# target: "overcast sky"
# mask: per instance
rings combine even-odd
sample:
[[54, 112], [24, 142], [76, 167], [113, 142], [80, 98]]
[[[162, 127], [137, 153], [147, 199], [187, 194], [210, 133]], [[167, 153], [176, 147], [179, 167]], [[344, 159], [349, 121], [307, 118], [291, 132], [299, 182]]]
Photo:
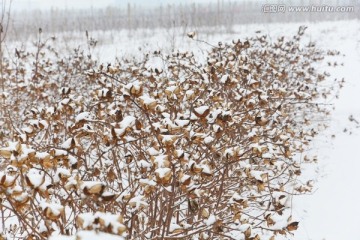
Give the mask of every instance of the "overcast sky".
[[42, 10], [54, 8], [63, 9], [84, 9], [92, 7], [97, 8], [101, 8], [109, 6], [117, 6], [126, 7], [128, 3], [139, 5], [146, 7], [153, 7], [162, 4], [164, 5], [170, 3], [191, 3], [195, 2], [198, 3], [215, 2], [218, 0], [133, 0], [129, 1], [123, 0], [13, 0], [12, 5], [12, 9], [16, 10], [33, 9], [40, 9]]

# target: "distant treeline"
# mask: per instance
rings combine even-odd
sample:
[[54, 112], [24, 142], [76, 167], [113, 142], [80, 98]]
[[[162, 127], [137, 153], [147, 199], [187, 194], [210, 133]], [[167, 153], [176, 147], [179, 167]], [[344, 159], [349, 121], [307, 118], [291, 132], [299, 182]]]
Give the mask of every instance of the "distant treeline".
[[[12, 10], [11, 24], [9, 31], [9, 37], [13, 39], [25, 39], [32, 34], [36, 34], [40, 26], [46, 33], [52, 33], [68, 31], [120, 30], [125, 29], [131, 30], [144, 29], [183, 27], [187, 27], [194, 28], [206, 26], [223, 26], [230, 31], [233, 25], [238, 24], [263, 23], [276, 22], [323, 21], [359, 18], [359, 14], [360, 2], [356, 0], [333, 0], [329, 1], [321, 0], [302, 0], [282, 1], [278, 0], [270, 1], [241, 1], [218, 0], [217, 2], [205, 3], [196, 3], [188, 4], [180, 3], [163, 5], [152, 8], [146, 8], [129, 2], [126, 8], [122, 7], [110, 6], [106, 8], [98, 9], [90, 6], [86, 9], [81, 10], [65, 9], [52, 9], [48, 11], [32, 10], [17, 11]], [[288, 12], [288, 6], [349, 6], [354, 7], [354, 11], [348, 12]], [[282, 4], [287, 7], [285, 12], [273, 13], [269, 13], [269, 8], [266, 8], [263, 12], [264, 7], [268, 7], [269, 4]]]

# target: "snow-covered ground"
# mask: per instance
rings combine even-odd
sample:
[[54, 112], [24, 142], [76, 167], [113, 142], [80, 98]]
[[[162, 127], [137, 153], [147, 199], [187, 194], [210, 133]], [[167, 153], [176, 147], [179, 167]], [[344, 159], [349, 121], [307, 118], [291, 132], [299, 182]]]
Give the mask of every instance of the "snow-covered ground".
[[[335, 107], [329, 129], [314, 143], [314, 147], [319, 156], [320, 172], [321, 177], [316, 187], [316, 192], [311, 196], [304, 196], [296, 198], [296, 211], [303, 216], [300, 226], [295, 239], [304, 240], [316, 240], [359, 239], [358, 231], [360, 224], [358, 217], [360, 213], [359, 196], [360, 198], [359, 178], [360, 160], [358, 151], [360, 147], [360, 126], [358, 122], [360, 118], [360, 29], [360, 21], [352, 22], [338, 22], [326, 24], [317, 24], [310, 27], [309, 31], [322, 47], [333, 48], [342, 52], [345, 56], [341, 58], [344, 63], [344, 67], [336, 69], [332, 76], [340, 78], [344, 77], [346, 82], [340, 93], [339, 99], [334, 100]], [[348, 118], [352, 115], [355, 120], [352, 121]]]

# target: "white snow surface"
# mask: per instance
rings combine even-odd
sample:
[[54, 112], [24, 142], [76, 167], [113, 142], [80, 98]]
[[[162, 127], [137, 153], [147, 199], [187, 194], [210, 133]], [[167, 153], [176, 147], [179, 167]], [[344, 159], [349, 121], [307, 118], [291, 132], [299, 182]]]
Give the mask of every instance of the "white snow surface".
[[90, 120], [90, 113], [88, 112], [83, 112], [79, 114], [76, 118], [76, 120], [75, 118], [76, 123], [81, 121], [84, 120]]
[[69, 138], [64, 142], [63, 143], [61, 146], [61, 148], [68, 149], [72, 148], [71, 147], [71, 143], [73, 139], [71, 138]]
[[355, 239], [359, 238], [358, 230], [360, 226], [358, 218], [360, 211], [359, 199], [360, 195], [360, 188], [358, 187], [360, 162], [358, 156], [357, 150], [360, 146], [360, 125], [348, 120], [351, 114], [358, 122], [360, 118], [360, 67], [360, 20], [357, 21], [326, 23], [310, 26], [309, 30], [312, 40], [316, 40], [321, 47], [338, 50], [346, 56], [340, 57], [339, 62], [344, 62], [344, 67], [336, 69], [331, 75], [340, 79], [344, 77], [346, 82], [340, 93], [339, 99], [334, 100], [335, 109], [332, 114], [330, 128], [313, 143], [313, 151], [318, 154], [319, 164], [319, 181], [315, 184], [316, 192], [310, 196], [299, 196], [294, 198], [294, 204], [296, 213], [301, 216], [299, 226], [294, 239], [303, 240], [324, 240]]
[[128, 127], [132, 127], [135, 123], [135, 119], [136, 121], [135, 117], [131, 116], [126, 116], [121, 122], [120, 124], [121, 128], [125, 128], [124, 129]]
[[196, 113], [198, 113], [200, 115], [204, 114], [205, 111], [209, 109], [209, 107], [207, 106], [202, 106], [195, 108]]
[[209, 217], [205, 222], [206, 225], [208, 226], [212, 225], [216, 222], [216, 218], [213, 214], [209, 216]]

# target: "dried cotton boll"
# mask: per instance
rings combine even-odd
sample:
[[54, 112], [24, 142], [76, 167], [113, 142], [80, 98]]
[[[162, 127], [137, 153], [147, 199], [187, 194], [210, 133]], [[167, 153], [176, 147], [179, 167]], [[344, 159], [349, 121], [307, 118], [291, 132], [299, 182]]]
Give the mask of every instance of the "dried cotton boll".
[[194, 38], [196, 35], [196, 33], [194, 32], [188, 32], [187, 35], [189, 38], [194, 39]]

